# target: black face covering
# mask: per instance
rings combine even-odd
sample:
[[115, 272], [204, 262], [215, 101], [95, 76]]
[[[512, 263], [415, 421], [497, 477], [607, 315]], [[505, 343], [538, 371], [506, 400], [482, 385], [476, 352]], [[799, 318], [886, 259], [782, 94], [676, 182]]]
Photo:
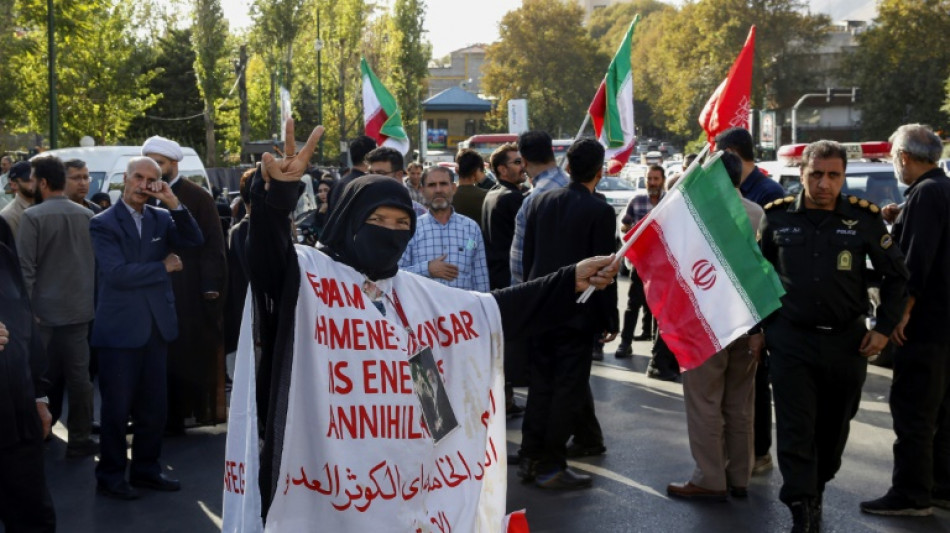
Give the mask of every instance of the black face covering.
[[[335, 259], [356, 269], [372, 280], [383, 279], [394, 276], [398, 269], [398, 262], [415, 231], [416, 217], [408, 191], [403, 184], [390, 177], [374, 175], [366, 175], [352, 181], [344, 189], [328, 219], [321, 238], [321, 250]], [[366, 224], [366, 220], [377, 208], [384, 206], [404, 210], [411, 218], [410, 230], [393, 230], [371, 224]]]
[[372, 224], [364, 223], [353, 237], [352, 249], [359, 263], [365, 266], [364, 274], [370, 279], [375, 280], [390, 277], [398, 270], [398, 262], [402, 256], [413, 234], [408, 230], [394, 230]]

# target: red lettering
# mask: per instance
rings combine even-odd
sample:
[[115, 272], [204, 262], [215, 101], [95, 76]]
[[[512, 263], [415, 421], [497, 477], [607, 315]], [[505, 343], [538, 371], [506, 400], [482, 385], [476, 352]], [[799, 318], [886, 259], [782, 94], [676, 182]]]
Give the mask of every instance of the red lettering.
[[467, 339], [478, 338], [479, 336], [475, 331], [473, 327], [473, 318], [471, 314], [467, 311], [460, 311], [460, 315], [464, 324], [468, 334]]
[[452, 324], [452, 330], [455, 344], [459, 342], [459, 337], [461, 337], [465, 340], [468, 340], [468, 337], [464, 327], [460, 319], [457, 315], [453, 314], [450, 316]]
[[444, 347], [449, 346], [452, 342], [452, 336], [450, 331], [444, 326], [444, 322], [446, 321], [446, 317], [440, 316], [437, 320], [437, 325], [440, 333], [445, 335], [445, 341], [440, 340], [439, 344]]
[[331, 308], [335, 306], [340, 307], [344, 306], [343, 301], [341, 296], [339, 287], [335, 280], [323, 278], [321, 280], [323, 300], [326, 305]]
[[353, 340], [352, 348], [356, 350], [364, 351], [367, 349], [366, 345], [362, 343], [362, 338], [366, 336], [363, 326], [365, 322], [361, 319], [347, 319], [344, 328], [348, 325], [351, 332], [351, 336]]
[[363, 361], [363, 391], [371, 394], [380, 392], [375, 386], [374, 382], [377, 375], [376, 373], [371, 371], [371, 368], [377, 365], [378, 361], [374, 360]]
[[331, 348], [346, 348], [351, 346], [350, 332], [347, 326], [348, 324], [348, 320], [344, 320], [342, 327], [335, 321], [331, 319], [329, 322], [329, 338], [330, 342], [329, 344]]
[[[348, 367], [348, 361], [335, 362], [331, 362], [331, 384], [332, 392], [339, 394], [349, 394], [353, 389], [353, 382], [347, 375], [345, 371]], [[337, 379], [338, 381], [343, 384], [339, 385], [336, 384]]]
[[379, 321], [373, 322], [366, 322], [366, 332], [368, 339], [369, 345], [374, 348], [379, 348], [383, 346], [383, 323]]
[[351, 288], [351, 292], [347, 290], [346, 285], [343, 286], [342, 291], [346, 299], [347, 305], [353, 307], [360, 309], [365, 309], [363, 294], [358, 285], [354, 283]]

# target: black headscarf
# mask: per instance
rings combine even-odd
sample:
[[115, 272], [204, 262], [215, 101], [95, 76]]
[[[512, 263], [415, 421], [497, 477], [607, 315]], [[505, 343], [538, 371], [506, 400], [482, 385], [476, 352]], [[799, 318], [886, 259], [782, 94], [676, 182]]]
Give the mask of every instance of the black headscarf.
[[[355, 237], [365, 224], [366, 219], [379, 207], [384, 206], [402, 209], [410, 215], [411, 222], [409, 234], [410, 239], [416, 229], [416, 217], [411, 198], [405, 186], [394, 178], [377, 175], [365, 175], [351, 181], [343, 189], [326, 223], [320, 239], [321, 245], [320, 249], [335, 259], [350, 266], [374, 280], [392, 277], [398, 271], [398, 264], [371, 264], [365, 258], [361, 260], [355, 244]], [[386, 230], [396, 234], [396, 230]]]

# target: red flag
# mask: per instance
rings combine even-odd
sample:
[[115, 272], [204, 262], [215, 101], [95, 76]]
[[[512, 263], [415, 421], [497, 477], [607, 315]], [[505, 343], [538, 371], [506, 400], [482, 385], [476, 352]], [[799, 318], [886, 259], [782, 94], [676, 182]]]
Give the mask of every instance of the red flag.
[[754, 56], [755, 26], [753, 25], [750, 29], [746, 42], [724, 81], [717, 88], [706, 104], [699, 117], [699, 122], [707, 134], [708, 141], [712, 144], [716, 135], [721, 132], [732, 127], [740, 127], [749, 128], [749, 118], [751, 103], [751, 91]]

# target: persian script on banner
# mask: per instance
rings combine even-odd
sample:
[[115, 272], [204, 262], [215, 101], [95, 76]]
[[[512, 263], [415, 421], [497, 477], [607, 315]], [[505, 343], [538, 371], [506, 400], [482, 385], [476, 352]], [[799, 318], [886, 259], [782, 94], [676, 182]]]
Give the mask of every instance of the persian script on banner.
[[[419, 342], [430, 346], [460, 427], [435, 444], [426, 426], [418, 398], [414, 392], [409, 357], [417, 349], [391, 307], [384, 316], [361, 290], [363, 275], [311, 248], [297, 247], [301, 276], [297, 307], [292, 373], [278, 487], [262, 530], [270, 532], [328, 531], [487, 532], [502, 531], [505, 515], [506, 463], [501, 322], [497, 305], [490, 295], [459, 291], [402, 271], [392, 278], [392, 286]], [[246, 326], [239, 347], [226, 454], [224, 531], [261, 531], [260, 496], [257, 492], [257, 440], [253, 352]]]

